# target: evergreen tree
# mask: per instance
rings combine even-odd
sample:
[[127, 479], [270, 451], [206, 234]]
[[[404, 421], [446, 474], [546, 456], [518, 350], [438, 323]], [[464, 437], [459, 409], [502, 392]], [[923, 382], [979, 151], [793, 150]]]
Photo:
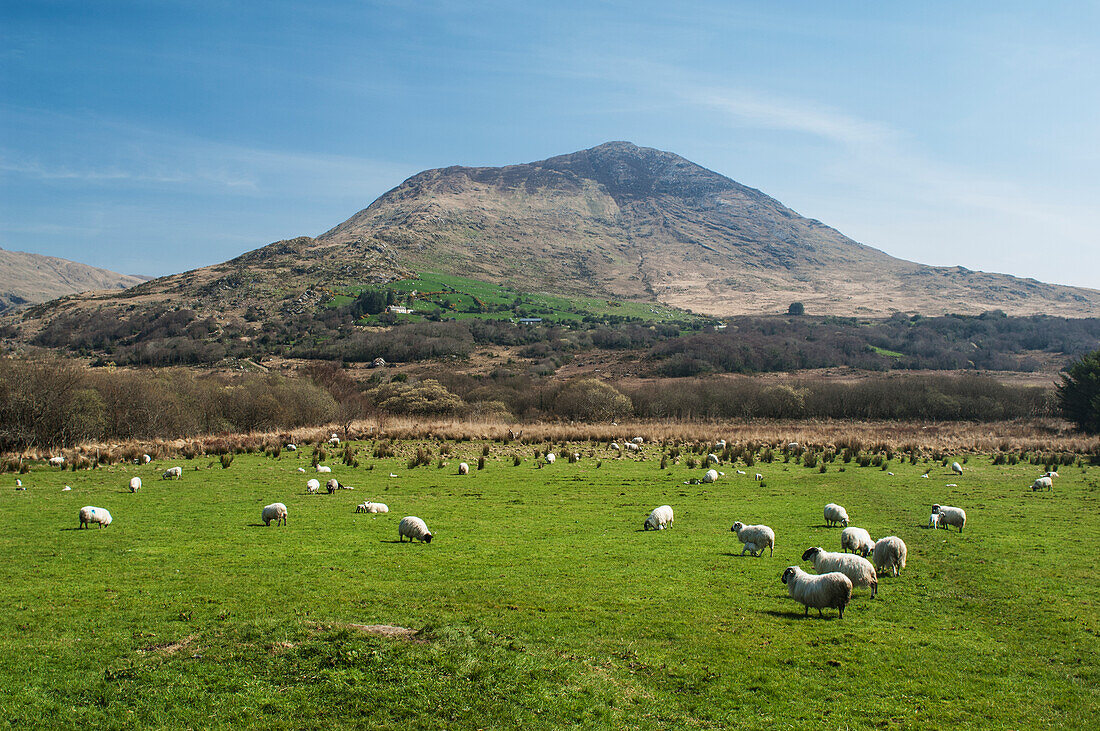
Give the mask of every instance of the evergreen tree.
[[1061, 382], [1056, 387], [1060, 410], [1067, 420], [1072, 421], [1078, 430], [1088, 433], [1100, 433], [1100, 349], [1082, 357], [1066, 368], [1061, 375]]

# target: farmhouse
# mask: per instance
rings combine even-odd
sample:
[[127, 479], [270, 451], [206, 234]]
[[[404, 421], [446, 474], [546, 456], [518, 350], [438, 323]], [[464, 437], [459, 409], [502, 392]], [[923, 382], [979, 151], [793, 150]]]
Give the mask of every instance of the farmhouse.
[[542, 318], [534, 317], [525, 317], [517, 319], [520, 324], [542, 324]]

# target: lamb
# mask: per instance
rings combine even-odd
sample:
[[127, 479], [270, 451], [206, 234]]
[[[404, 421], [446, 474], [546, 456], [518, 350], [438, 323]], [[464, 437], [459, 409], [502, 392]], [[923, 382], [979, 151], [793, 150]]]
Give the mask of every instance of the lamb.
[[285, 505], [277, 502], [263, 507], [261, 518], [267, 526], [270, 526], [271, 521], [274, 520], [278, 526], [280, 523], [285, 526], [287, 523], [287, 509]]
[[770, 557], [773, 553], [775, 540], [774, 530], [765, 525], [745, 525], [739, 521], [733, 524], [730, 531], [736, 533], [739, 541], [744, 543], [743, 555], [747, 551], [755, 555], [757, 550], [762, 557], [763, 548], [768, 548]]
[[747, 473], [745, 471], [738, 469], [737, 468], [736, 473], [740, 475], [746, 475]]
[[663, 505], [653, 509], [644, 522], [643, 527], [644, 530], [663, 530], [672, 525], [674, 520], [673, 509], [668, 505]]
[[101, 528], [112, 524], [112, 518], [109, 512], [105, 509], [92, 506], [86, 506], [81, 508], [79, 512], [80, 528], [87, 528], [91, 523], [99, 524]]
[[319, 491], [320, 485], [319, 481], [316, 479], [309, 479], [306, 484], [307, 494], [315, 494]]
[[718, 464], [720, 460], [716, 454], [711, 453], [707, 455], [707, 464]]
[[852, 582], [843, 573], [833, 572], [815, 576], [807, 573], [797, 566], [790, 566], [784, 571], [781, 581], [787, 585], [790, 598], [806, 606], [804, 616], [808, 616], [808, 611], [811, 607], [819, 609], [819, 616], [823, 616], [822, 608], [838, 608], [841, 620], [845, 607], [850, 603], [852, 592]]
[[365, 501], [356, 507], [356, 512], [358, 513], [362, 512], [367, 513], [388, 513], [389, 511], [387, 505], [380, 503], [374, 503], [369, 501]]
[[[71, 491], [71, 486], [67, 485], [65, 485], [62, 489], [62, 491]], [[27, 488], [18, 488], [24, 490]]]
[[555, 462], [556, 458], [555, 454], [551, 453], [546, 453], [545, 459], [547, 464], [552, 464]]
[[130, 479], [129, 484], [129, 488], [131, 493], [136, 493], [140, 489], [142, 485], [140, 477], [135, 476]]
[[326, 489], [328, 494], [333, 494], [340, 487], [340, 483], [334, 478], [332, 478], [327, 481], [326, 485]]
[[316, 465], [316, 472], [321, 473], [331, 473], [331, 467], [324, 465]]
[[831, 503], [825, 506], [824, 511], [824, 518], [827, 525], [841, 524], [846, 527], [849, 525], [849, 518], [844, 507]]
[[49, 458], [49, 464], [52, 466], [63, 467], [66, 459], [62, 456], [55, 456]]
[[469, 474], [469, 467], [468, 463], [463, 462], [458, 465], [458, 471], [460, 475], [465, 475]]
[[717, 471], [713, 469], [709, 469], [705, 474], [701, 481], [704, 483], [714, 483], [718, 479], [719, 475]]
[[888, 568], [892, 570], [892, 575], [897, 576], [906, 565], [907, 547], [903, 540], [895, 536], [890, 536], [881, 539], [875, 543], [873, 551], [873, 561], [877, 571], [883, 572]]
[[867, 530], [856, 527], [847, 527], [842, 531], [841, 538], [841, 546], [842, 550], [857, 553], [866, 558], [869, 553], [873, 550], [875, 543], [871, 538]]
[[941, 506], [937, 504], [932, 506], [932, 511], [942, 514], [940, 520], [948, 526], [954, 526], [958, 527], [960, 534], [966, 522], [966, 515], [964, 510], [960, 508], [948, 506]]
[[961, 475], [963, 471], [962, 466], [957, 462], [952, 462], [951, 469], [954, 474]]
[[399, 524], [399, 541], [403, 542], [405, 537], [408, 537], [411, 543], [414, 539], [423, 542], [430, 543], [433, 536], [429, 531], [424, 521], [418, 517], [412, 516], [407, 516], [402, 518]]
[[928, 526], [929, 528], [934, 530], [940, 528], [942, 524], [942, 526], [946, 528], [946, 524], [940, 520], [941, 517], [939, 513], [933, 512], [930, 516]]
[[836, 553], [828, 552], [819, 547], [807, 549], [802, 556], [802, 560], [810, 560], [819, 574], [826, 574], [832, 572], [839, 572], [845, 575], [855, 587], [861, 586], [870, 588], [872, 599], [876, 595], [878, 586], [877, 573], [873, 564], [865, 558], [854, 554]]
[[1038, 478], [1032, 483], [1031, 488], [1033, 491], [1044, 490], [1052, 490], [1053, 482], [1049, 476], [1044, 476], [1039, 478]]
[[297, 467], [297, 472], [301, 473], [305, 473], [307, 471], [303, 468], [301, 467]]
[[181, 466], [175, 466], [165, 470], [162, 474], [162, 479], [181, 479], [183, 470]]

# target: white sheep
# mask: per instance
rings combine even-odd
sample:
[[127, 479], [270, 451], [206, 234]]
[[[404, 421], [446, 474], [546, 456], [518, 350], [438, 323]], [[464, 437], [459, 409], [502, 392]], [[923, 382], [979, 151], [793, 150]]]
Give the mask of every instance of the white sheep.
[[639, 437], [635, 437], [630, 441], [636, 444], [640, 445], [645, 443], [645, 439], [643, 437], [637, 436]]
[[16, 486], [18, 487], [22, 487], [22, 480], [17, 478], [15, 481]]
[[641, 451], [641, 447], [639, 444], [632, 442], [626, 442], [624, 445], [627, 451], [632, 451], [637, 452]]
[[129, 484], [129, 488], [131, 493], [135, 493], [141, 488], [142, 484], [140, 477], [135, 476], [130, 479]]
[[727, 446], [727, 442], [723, 439], [719, 439], [715, 444], [715, 449], [719, 450], [723, 449]]
[[162, 475], [162, 479], [181, 479], [183, 471], [182, 467], [178, 466], [174, 466], [164, 471]]
[[827, 525], [831, 526], [837, 524], [841, 524], [846, 527], [849, 525], [849, 517], [844, 507], [837, 504], [829, 503], [824, 508], [824, 518]]
[[702, 479], [702, 483], [712, 483], [716, 482], [720, 474], [714, 469], [709, 469], [704, 475]]
[[143, 454], [142, 459], [143, 463], [145, 464], [149, 464], [152, 460], [152, 459], [151, 455], [147, 454]]
[[282, 503], [277, 502], [263, 507], [261, 518], [267, 526], [270, 526], [271, 521], [274, 520], [278, 526], [280, 523], [285, 526], [287, 523], [287, 507]]
[[757, 549], [762, 557], [763, 548], [768, 548], [770, 557], [773, 553], [775, 541], [774, 531], [766, 525], [745, 525], [739, 521], [733, 524], [730, 531], [737, 534], [738, 540], [745, 544], [742, 555], [747, 551], [756, 555]]
[[941, 522], [940, 518], [941, 518], [940, 514], [936, 512], [932, 512], [930, 516], [928, 524], [928, 527], [933, 530], [938, 529], [942, 526], [946, 528], [946, 524]]
[[545, 457], [546, 464], [553, 464], [556, 459], [555, 453], [547, 453]]
[[644, 522], [643, 527], [644, 530], [663, 530], [668, 527], [671, 527], [674, 521], [673, 509], [668, 505], [662, 505], [652, 510]]
[[403, 542], [407, 536], [411, 542], [415, 539], [423, 542], [430, 543], [433, 536], [429, 531], [424, 521], [418, 517], [412, 516], [407, 516], [402, 518], [399, 524], [399, 540]]
[[963, 473], [963, 469], [959, 462], [953, 462], [951, 466], [951, 471], [955, 474], [960, 475]]
[[65, 460], [64, 456], [55, 456], [49, 458], [49, 464], [52, 466], [63, 467]]
[[884, 572], [887, 568], [891, 569], [893, 576], [897, 576], [906, 565], [907, 547], [903, 540], [895, 536], [890, 536], [881, 539], [875, 543], [873, 551], [873, 561], [877, 572]]
[[307, 481], [306, 485], [306, 489], [308, 494], [315, 494], [319, 491], [320, 485], [319, 480], [311, 478]]
[[964, 510], [960, 508], [948, 506], [941, 506], [937, 504], [932, 507], [933, 512], [938, 512], [941, 516], [940, 520], [948, 526], [956, 526], [961, 534], [966, 521], [966, 515]]
[[790, 566], [784, 571], [781, 580], [787, 586], [790, 598], [806, 606], [804, 616], [808, 616], [808, 611], [811, 607], [819, 609], [819, 616], [823, 616], [822, 608], [838, 608], [842, 620], [844, 609], [850, 602], [853, 588], [850, 579], [842, 573], [834, 572], [816, 576], [806, 573], [798, 566]]
[[787, 446], [787, 451], [792, 452], [798, 452], [800, 448], [799, 442], [790, 442]]
[[763, 548], [758, 548], [756, 544], [751, 542], [749, 542], [744, 544], [742, 555], [747, 551], [751, 556], [755, 557], [762, 556]]
[[847, 527], [842, 531], [841, 538], [841, 548], [845, 551], [850, 551], [865, 557], [873, 550], [875, 543], [871, 538], [868, 531], [862, 528], [854, 527]]
[[469, 467], [468, 463], [463, 462], [458, 465], [458, 471], [460, 475], [465, 475], [469, 474]]
[[873, 564], [865, 558], [854, 554], [828, 552], [818, 546], [806, 550], [802, 556], [802, 560], [809, 560], [814, 564], [815, 570], [820, 574], [826, 574], [832, 572], [839, 572], [848, 577], [854, 587], [868, 587], [871, 591], [871, 598], [876, 597], [878, 584], [877, 573]]
[[[71, 491], [71, 486], [67, 485], [65, 485], [62, 489], [62, 491]], [[24, 488], [23, 488], [21, 489], [26, 489]]]
[[289, 443], [285, 445], [285, 449], [288, 451], [297, 451], [297, 445], [293, 443]]
[[81, 508], [79, 512], [80, 528], [85, 528], [94, 523], [99, 524], [101, 528], [112, 524], [112, 518], [109, 512], [105, 509], [92, 506], [86, 506]]
[[374, 503], [369, 501], [365, 501], [356, 507], [356, 512], [375, 513], [379, 514], [389, 512], [388, 506], [381, 503]]
[[339, 446], [340, 442], [340, 440], [338, 437], [334, 437], [328, 440], [328, 444], [332, 446]]
[[316, 472], [321, 473], [331, 473], [331, 467], [324, 465], [316, 465]]
[[711, 453], [707, 455], [707, 460], [706, 460], [708, 464], [718, 464], [720, 460], [716, 454]]
[[764, 476], [760, 473], [756, 473], [754, 477], [755, 481], [762, 481], [764, 480]]
[[1038, 478], [1032, 483], [1031, 488], [1033, 491], [1044, 490], [1052, 490], [1053, 482], [1049, 476], [1043, 476]]
[[622, 446], [615, 442], [612, 442], [609, 448], [618, 451], [622, 451]]
[[1047, 471], [1044, 476], [1050, 478], [1058, 478], [1060, 474], [1056, 471]]
[[303, 468], [301, 467], [297, 467], [297, 472], [301, 473], [305, 473], [307, 471]]
[[737, 468], [736, 473], [739, 475], [745, 475], [747, 474], [745, 471], [738, 469]]
[[328, 494], [333, 494], [336, 490], [340, 488], [340, 483], [334, 478], [332, 478], [327, 481], [326, 485], [326, 489]]

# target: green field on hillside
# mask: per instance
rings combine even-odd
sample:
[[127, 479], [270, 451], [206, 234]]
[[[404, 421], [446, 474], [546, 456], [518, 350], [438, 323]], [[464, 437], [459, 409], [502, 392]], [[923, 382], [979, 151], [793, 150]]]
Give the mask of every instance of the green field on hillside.
[[[546, 324], [561, 324], [580, 321], [587, 317], [591, 320], [634, 319], [649, 323], [674, 323], [682, 326], [707, 319], [662, 304], [583, 297], [558, 296], [544, 293], [522, 293], [504, 286], [458, 276], [439, 273], [424, 273], [414, 279], [397, 280], [385, 286], [402, 296], [402, 303], [414, 290], [419, 296], [410, 303], [415, 313], [398, 315], [398, 321], [420, 321], [431, 312], [445, 318], [464, 319], [517, 319], [523, 317], [541, 318]], [[329, 303], [330, 307], [349, 304], [362, 290], [361, 286], [339, 293]], [[380, 324], [379, 316], [367, 316], [361, 324]]]
[[[1053, 492], [1033, 493], [1027, 488], [1041, 468], [1027, 464], [993, 466], [986, 457], [970, 457], [957, 477], [936, 462], [892, 463], [885, 469], [830, 462], [827, 473], [786, 462], [719, 466], [725, 474], [716, 484], [684, 484], [704, 471], [681, 464], [659, 469], [659, 447], [622, 460], [604, 445], [577, 444], [582, 460], [537, 467], [533, 445], [451, 442], [446, 468], [436, 468], [437, 442], [432, 465], [409, 470], [405, 460], [418, 443], [407, 442], [393, 459], [376, 459], [360, 444], [357, 469], [327, 457], [335, 477], [355, 490], [308, 496], [305, 481], [313, 476], [309, 448], [274, 456], [239, 454], [227, 470], [210, 457], [75, 472], [39, 467], [20, 477], [27, 491], [14, 491], [15, 475], [0, 475], [3, 561], [0, 576], [0, 714], [11, 727], [182, 728], [688, 728], [1087, 728], [1100, 710], [1100, 586], [1095, 567], [1100, 538], [1098, 468], [1062, 467]], [[877, 599], [858, 589], [842, 621], [832, 609], [823, 620], [789, 599], [779, 577], [811, 545], [839, 551], [840, 529], [824, 527], [822, 507], [836, 501], [873, 536], [900, 535], [908, 545], [908, 566], [899, 577], [881, 576]], [[735, 521], [770, 524], [778, 536], [774, 556], [745, 557], [729, 526]], [[925, 528], [933, 502], [965, 507], [969, 520], [962, 534]], [[431, 544], [398, 543], [397, 524], [405, 514], [423, 517], [435, 535]], [[649, 509], [666, 502], [676, 510], [674, 527], [657, 533], [639, 530]], [[78, 510], [84, 504], [107, 508], [114, 524], [78, 531]], [[411, 641], [367, 634], [354, 625], [395, 625], [419, 631]], [[289, 506], [288, 527], [263, 526], [261, 508], [277, 500]], [[368, 499], [389, 504], [388, 515], [355, 514], [355, 505]], [[181, 481], [161, 481], [161, 471], [174, 463], [185, 468]], [[135, 495], [126, 488], [133, 474], [145, 482]], [[491, 448], [483, 471], [475, 468], [484, 446]], [[474, 468], [467, 477], [456, 474], [462, 459]]]

